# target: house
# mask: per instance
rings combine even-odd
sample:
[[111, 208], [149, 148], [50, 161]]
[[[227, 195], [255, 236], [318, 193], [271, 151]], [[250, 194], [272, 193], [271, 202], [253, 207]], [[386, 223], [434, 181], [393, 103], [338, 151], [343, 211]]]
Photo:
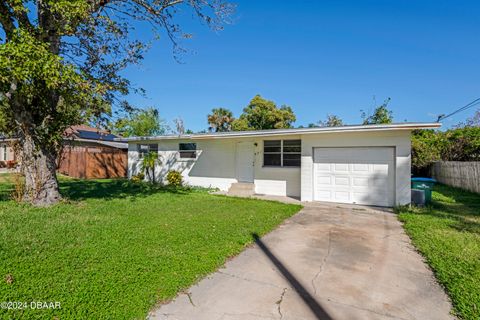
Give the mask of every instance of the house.
[[157, 181], [164, 179], [168, 171], [173, 170], [181, 171], [187, 183], [194, 186], [213, 187], [226, 191], [239, 187], [249, 189], [258, 194], [297, 197], [304, 201], [324, 201], [383, 206], [403, 205], [410, 203], [411, 142], [410, 141], [411, 130], [441, 127], [439, 123], [400, 123], [380, 125], [359, 125], [335, 127], [305, 128], [195, 134], [176, 136], [133, 137], [125, 139], [128, 143], [128, 177], [140, 173], [142, 156], [148, 152], [158, 152], [159, 160], [156, 170]]
[[14, 139], [10, 139], [0, 135], [0, 168], [4, 168], [9, 166], [11, 164], [15, 163], [16, 157], [15, 159], [15, 154], [13, 149], [12, 144], [14, 141]]
[[58, 166], [58, 171], [63, 174], [73, 177], [80, 178], [105, 178], [126, 177], [127, 173], [127, 151], [128, 147], [127, 143], [121, 141], [120, 137], [111, 133], [108, 131], [83, 125], [69, 127], [65, 132], [63, 147]]

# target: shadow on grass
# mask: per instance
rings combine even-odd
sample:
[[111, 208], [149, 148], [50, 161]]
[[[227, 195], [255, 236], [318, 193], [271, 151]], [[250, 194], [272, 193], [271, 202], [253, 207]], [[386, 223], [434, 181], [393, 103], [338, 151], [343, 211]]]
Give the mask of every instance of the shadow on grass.
[[436, 185], [434, 191], [440, 195], [434, 198], [432, 206], [421, 213], [443, 219], [447, 219], [456, 221], [450, 226], [459, 231], [480, 234], [480, 195], [457, 188], [444, 185]]
[[155, 185], [146, 183], [133, 183], [125, 179], [91, 180], [68, 179], [68, 180], [60, 180], [60, 191], [65, 198], [76, 201], [90, 199], [116, 199], [130, 197], [138, 198], [141, 197], [146, 197], [153, 194], [160, 193], [189, 194], [191, 190], [187, 188], [179, 188]]
[[[146, 197], [153, 194], [160, 193], [185, 194], [191, 193], [193, 189], [187, 188], [180, 188], [156, 185], [145, 183], [133, 183], [125, 179], [85, 180], [81, 179], [59, 178], [59, 183], [60, 191], [63, 197], [68, 200], [77, 201], [89, 199], [103, 199], [107, 200], [112, 199], [129, 198], [133, 199]], [[13, 183], [9, 181], [0, 182], [0, 201], [6, 201], [11, 200], [11, 195], [14, 188]]]

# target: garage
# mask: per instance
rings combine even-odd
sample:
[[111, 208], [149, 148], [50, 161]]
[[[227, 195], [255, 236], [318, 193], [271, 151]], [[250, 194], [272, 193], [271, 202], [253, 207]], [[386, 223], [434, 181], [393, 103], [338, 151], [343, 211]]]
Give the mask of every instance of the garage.
[[369, 205], [382, 206], [393, 206], [395, 202], [395, 148], [391, 147], [340, 147], [336, 148], [318, 147], [313, 150], [314, 155], [313, 174], [313, 197], [315, 201], [322, 201]]

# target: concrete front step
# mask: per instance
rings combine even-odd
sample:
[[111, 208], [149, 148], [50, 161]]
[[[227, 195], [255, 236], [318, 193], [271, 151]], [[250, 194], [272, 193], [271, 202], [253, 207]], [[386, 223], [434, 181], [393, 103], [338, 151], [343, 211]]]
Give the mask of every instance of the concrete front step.
[[250, 196], [255, 194], [255, 185], [252, 183], [233, 183], [229, 189], [228, 193], [229, 195], [244, 196]]

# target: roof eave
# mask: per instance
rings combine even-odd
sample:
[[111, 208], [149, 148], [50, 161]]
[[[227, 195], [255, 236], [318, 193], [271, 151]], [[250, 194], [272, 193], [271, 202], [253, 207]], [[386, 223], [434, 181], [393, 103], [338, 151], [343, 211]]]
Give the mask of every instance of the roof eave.
[[147, 141], [168, 140], [174, 140], [189, 139], [193, 140], [210, 139], [222, 139], [229, 138], [252, 137], [271, 136], [288, 135], [302, 135], [309, 134], [330, 133], [353, 132], [391, 131], [403, 130], [432, 129], [441, 127], [441, 123], [401, 123], [399, 124], [373, 125], [362, 125], [352, 126], [332, 127], [310, 128], [284, 129], [265, 130], [253, 131], [244, 131], [220, 133], [192, 134], [186, 135], [157, 136], [147, 137], [137, 137], [123, 138], [124, 141], [131, 142]]

